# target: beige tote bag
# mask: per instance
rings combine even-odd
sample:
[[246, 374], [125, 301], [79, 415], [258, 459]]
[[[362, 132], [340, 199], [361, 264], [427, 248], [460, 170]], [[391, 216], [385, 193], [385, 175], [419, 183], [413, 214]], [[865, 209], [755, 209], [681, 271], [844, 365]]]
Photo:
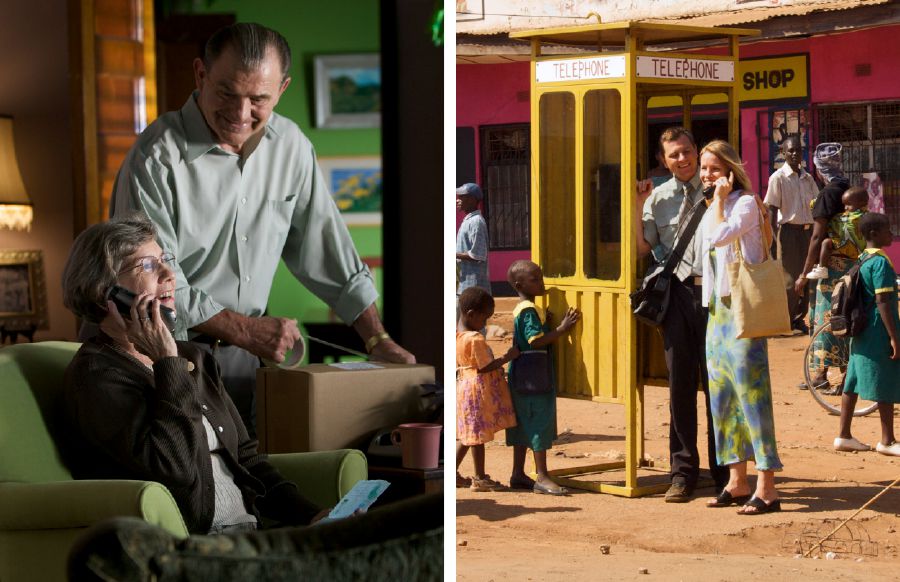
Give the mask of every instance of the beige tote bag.
[[[781, 262], [770, 255], [769, 246], [765, 244], [765, 235], [762, 242], [766, 259], [762, 263], [752, 264], [746, 262], [741, 252], [740, 240], [735, 240], [734, 245], [737, 260], [727, 266], [731, 289], [731, 306], [738, 338], [759, 338], [790, 334], [791, 326]], [[760, 226], [765, 222], [760, 212]]]

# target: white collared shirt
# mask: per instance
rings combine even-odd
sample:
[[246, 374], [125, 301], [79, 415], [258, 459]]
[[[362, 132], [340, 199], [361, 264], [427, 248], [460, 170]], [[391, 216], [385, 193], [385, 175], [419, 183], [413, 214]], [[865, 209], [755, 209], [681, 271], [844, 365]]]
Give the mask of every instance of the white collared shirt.
[[789, 164], [785, 163], [770, 176], [764, 203], [779, 209], [778, 216], [778, 224], [789, 224], [804, 225], [813, 223], [811, 203], [818, 194], [819, 190], [812, 175], [802, 169], [798, 172], [794, 171]]
[[[742, 191], [738, 190], [731, 193], [725, 202], [725, 220], [718, 224], [714, 224], [719, 202], [716, 198], [704, 214], [699, 229], [702, 240], [703, 272], [703, 288], [702, 305], [708, 306], [714, 283], [718, 297], [730, 296], [730, 284], [726, 265], [737, 261], [733, 244], [734, 240], [740, 240], [741, 252], [747, 263], [759, 263], [765, 260], [766, 254], [760, 224], [760, 214], [755, 195], [741, 195]], [[714, 246], [716, 250], [716, 263], [713, 269], [709, 251]]]

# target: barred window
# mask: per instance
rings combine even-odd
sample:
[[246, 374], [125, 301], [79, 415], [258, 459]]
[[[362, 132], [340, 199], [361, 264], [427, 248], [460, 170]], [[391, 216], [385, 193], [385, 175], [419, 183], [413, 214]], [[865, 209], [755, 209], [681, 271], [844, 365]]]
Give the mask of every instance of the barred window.
[[817, 111], [819, 142], [839, 142], [843, 147], [842, 155], [844, 171], [852, 184], [867, 187], [870, 192], [870, 210], [880, 210], [872, 207], [872, 194], [880, 192], [883, 196], [884, 212], [890, 219], [892, 231], [895, 236], [900, 235], [900, 102], [877, 102], [877, 103], [822, 106]]
[[481, 127], [482, 173], [485, 198], [484, 208], [489, 231], [490, 249], [495, 250], [526, 250], [530, 248], [530, 123]]

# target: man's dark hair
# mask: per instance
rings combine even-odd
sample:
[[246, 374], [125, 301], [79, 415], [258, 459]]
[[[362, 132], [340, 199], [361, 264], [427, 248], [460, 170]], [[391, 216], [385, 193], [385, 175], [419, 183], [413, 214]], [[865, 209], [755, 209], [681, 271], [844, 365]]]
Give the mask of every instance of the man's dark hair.
[[670, 127], [664, 130], [660, 136], [659, 141], [659, 145], [660, 151], [664, 151], [663, 144], [667, 142], [675, 141], [679, 139], [683, 136], [687, 137], [695, 149], [697, 149], [697, 143], [692, 133], [684, 127], [678, 126]]
[[221, 29], [214, 33], [206, 43], [203, 58], [204, 65], [208, 71], [225, 49], [230, 46], [235, 50], [243, 67], [249, 70], [257, 68], [265, 59], [268, 48], [274, 49], [280, 58], [282, 74], [282, 78], [286, 80], [291, 64], [291, 51], [286, 39], [278, 32], [256, 23], [236, 23]]
[[479, 313], [484, 313], [494, 306], [494, 300], [490, 293], [480, 287], [469, 287], [460, 294], [459, 301], [460, 312], [465, 313], [472, 311]]
[[871, 240], [873, 233], [883, 228], [890, 228], [890, 222], [888, 217], [884, 214], [873, 212], [868, 212], [861, 217], [858, 224], [858, 228], [861, 236], [867, 241]]

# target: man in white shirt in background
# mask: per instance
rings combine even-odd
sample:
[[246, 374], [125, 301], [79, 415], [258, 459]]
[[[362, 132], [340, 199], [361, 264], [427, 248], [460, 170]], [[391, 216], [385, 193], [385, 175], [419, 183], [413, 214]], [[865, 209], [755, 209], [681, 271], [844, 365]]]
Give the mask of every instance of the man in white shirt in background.
[[[812, 175], [801, 167], [802, 155], [802, 147], [800, 137], [796, 135], [790, 135], [783, 142], [780, 148], [786, 162], [770, 176], [764, 202], [769, 211], [771, 224], [776, 231], [776, 245], [780, 250], [780, 259], [784, 268], [790, 275], [791, 281], [795, 281], [802, 273], [803, 268], [812, 233], [813, 220], [811, 206], [819, 190]], [[798, 295], [791, 284], [787, 290], [791, 324], [796, 333], [809, 333], [809, 329], [805, 321], [809, 306], [809, 294], [805, 293]]]

